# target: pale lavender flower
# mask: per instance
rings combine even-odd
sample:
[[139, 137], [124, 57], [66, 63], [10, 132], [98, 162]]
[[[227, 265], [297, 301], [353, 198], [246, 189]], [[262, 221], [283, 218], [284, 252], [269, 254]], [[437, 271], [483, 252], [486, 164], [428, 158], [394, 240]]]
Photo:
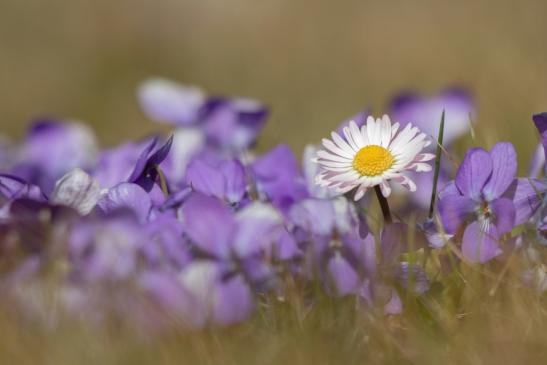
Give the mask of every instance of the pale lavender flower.
[[74, 168], [91, 169], [94, 165], [97, 152], [97, 147], [94, 134], [89, 128], [79, 123], [65, 123], [54, 120], [41, 120], [34, 123], [27, 135], [19, 156], [19, 163], [12, 168], [12, 173], [23, 178], [29, 182], [38, 185], [48, 195], [53, 190], [55, 182], [66, 173]]
[[162, 164], [162, 169], [171, 188], [175, 190], [185, 186], [185, 178], [188, 165], [192, 159], [205, 151], [209, 148], [205, 143], [205, 136], [202, 130], [196, 127], [191, 128], [178, 128], [173, 133], [173, 141], [170, 152]]
[[55, 204], [62, 204], [76, 209], [80, 214], [85, 215], [89, 213], [93, 210], [99, 199], [101, 193], [101, 189], [97, 181], [81, 169], [77, 168], [66, 174], [56, 182], [55, 187], [50, 198], [50, 201]]
[[207, 140], [209, 146], [226, 152], [242, 152], [253, 145], [264, 125], [269, 113], [266, 107], [260, 102], [246, 98], [236, 98], [214, 97], [207, 96], [202, 90], [196, 87], [182, 85], [175, 82], [163, 79], [150, 79], [141, 85], [138, 92], [139, 100], [146, 114], [155, 121], [173, 124], [179, 127], [195, 126], [201, 129]]
[[[445, 112], [445, 118], [443, 138], [443, 147], [449, 150], [451, 145], [455, 140], [469, 132], [476, 115], [474, 102], [470, 94], [465, 90], [458, 88], [451, 88], [443, 91], [437, 95], [427, 98], [412, 92], [402, 93], [393, 98], [390, 109], [393, 120], [404, 126], [408, 123], [412, 123], [433, 139], [437, 140], [442, 113]], [[421, 173], [410, 173], [411, 177], [420, 188], [413, 194], [408, 196], [412, 202], [422, 208], [429, 207], [433, 182], [433, 171]], [[443, 187], [450, 179], [452, 169], [447, 159], [442, 158], [437, 187]], [[431, 145], [428, 152], [434, 152], [435, 145]]]
[[138, 90], [138, 96], [141, 106], [147, 115], [155, 121], [183, 126], [194, 124], [199, 121], [200, 111], [205, 105], [207, 98], [204, 92], [199, 88], [192, 86], [185, 86], [169, 80], [157, 78], [147, 80], [141, 84]]
[[467, 91], [459, 88], [448, 89], [433, 97], [429, 98], [423, 97], [411, 92], [403, 93], [396, 96], [391, 103], [390, 113], [394, 121], [400, 123], [403, 128], [407, 123], [411, 123], [417, 127], [423, 132], [430, 136], [436, 137], [438, 134], [441, 116], [444, 109], [445, 112], [445, 120], [443, 144], [447, 145], [451, 144], [454, 140], [466, 134], [470, 130], [472, 121], [475, 116], [475, 108], [473, 100]]

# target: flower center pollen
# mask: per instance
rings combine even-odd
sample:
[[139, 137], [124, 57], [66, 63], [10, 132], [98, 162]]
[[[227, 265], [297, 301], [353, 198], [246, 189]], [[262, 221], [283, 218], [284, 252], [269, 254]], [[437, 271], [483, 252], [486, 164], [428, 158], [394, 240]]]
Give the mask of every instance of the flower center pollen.
[[370, 145], [360, 149], [355, 156], [353, 162], [353, 168], [363, 176], [376, 176], [381, 174], [392, 166], [394, 159], [393, 155], [386, 148], [376, 145]]

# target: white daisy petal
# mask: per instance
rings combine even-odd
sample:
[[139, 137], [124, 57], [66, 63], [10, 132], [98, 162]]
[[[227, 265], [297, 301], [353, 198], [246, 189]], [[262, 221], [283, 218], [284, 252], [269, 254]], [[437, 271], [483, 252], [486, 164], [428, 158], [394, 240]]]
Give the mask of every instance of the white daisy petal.
[[337, 182], [349, 182], [357, 179], [359, 176], [358, 172], [357, 172], [353, 170], [349, 170], [349, 171], [342, 173], [340, 173], [332, 177], [331, 180]]
[[416, 191], [416, 186], [414, 182], [411, 179], [404, 175], [401, 175], [397, 178], [395, 178], [395, 182], [396, 181], [402, 185], [404, 187], [413, 192]]
[[409, 165], [408, 164], [407, 169], [416, 171], [417, 172], [428, 172], [432, 170], [432, 169], [431, 165], [424, 163], [413, 163]]
[[367, 135], [369, 144], [376, 144], [378, 143], [375, 138], [376, 132], [376, 125], [375, 121], [373, 117], [369, 117], [368, 116], [366, 125], [367, 131]]
[[429, 161], [435, 158], [436, 157], [435, 154], [429, 153], [425, 153], [416, 155], [414, 161], [417, 162], [422, 162]]
[[356, 123], [352, 120], [349, 124], [349, 128], [353, 139], [358, 149], [361, 149], [365, 144], [359, 129]]
[[366, 124], [362, 126], [361, 125], [360, 132], [363, 142], [363, 146], [366, 146], [370, 144], [368, 137], [367, 128]]
[[381, 190], [382, 194], [385, 198], [389, 197], [391, 193], [391, 188], [389, 182], [385, 181], [383, 181], [380, 185]]
[[350, 161], [344, 162], [336, 162], [329, 160], [318, 159], [317, 162], [318, 163], [322, 166], [333, 167], [352, 167], [352, 163]]
[[370, 178], [366, 176], [361, 176], [357, 182], [359, 184], [366, 187], [370, 187], [374, 185], [371, 184], [371, 180]]
[[351, 161], [349, 162], [353, 161], [349, 159], [344, 157], [338, 156], [335, 155], [323, 150], [319, 150], [318, 152], [317, 150], [317, 157], [322, 158], [320, 159], [335, 161], [340, 162], [344, 162]]
[[335, 143], [330, 140], [326, 139], [323, 139], [322, 142], [323, 146], [328, 150], [334, 154], [350, 159], [353, 159], [353, 154], [344, 150], [336, 145]]
[[379, 175], [381, 176], [374, 176], [370, 178], [371, 182], [371, 186], [375, 186], [380, 184], [384, 179], [383, 180], [383, 176]]
[[364, 195], [366, 192], [367, 188], [362, 186], [359, 186], [356, 191], [355, 195], [354, 196], [354, 200], [357, 201], [361, 199]]
[[385, 114], [381, 121], [381, 133], [380, 140], [381, 138], [381, 143], [380, 145], [386, 149], [389, 145], [391, 141], [391, 123], [388, 116], [386, 115]]
[[395, 137], [391, 143], [391, 150], [394, 151], [405, 147], [406, 144], [413, 138], [415, 134], [415, 129], [414, 131], [411, 125], [412, 124], [407, 124], [403, 130]]
[[355, 152], [346, 141], [343, 140], [338, 133], [334, 132], [332, 132], [331, 135], [334, 142], [337, 145], [342, 149], [352, 154]]
[[380, 119], [376, 119], [375, 123], [374, 138], [373, 136], [374, 143], [372, 144], [381, 145], [382, 139], [382, 120]]
[[350, 191], [355, 188], [355, 185], [341, 185], [341, 186], [336, 188], [336, 192], [342, 194], [344, 194]]
[[343, 173], [350, 172], [348, 171], [354, 172], [354, 171], [352, 167], [334, 167], [322, 166], [322, 167], [324, 170], [338, 173]]
[[391, 138], [393, 141], [393, 139], [397, 132], [399, 128], [400, 124], [398, 122], [394, 124], [391, 127]]
[[343, 130], [344, 135], [348, 143], [354, 151], [358, 151], [360, 149], [357, 145], [353, 139], [353, 137], [349, 128], [348, 127], [344, 127]]

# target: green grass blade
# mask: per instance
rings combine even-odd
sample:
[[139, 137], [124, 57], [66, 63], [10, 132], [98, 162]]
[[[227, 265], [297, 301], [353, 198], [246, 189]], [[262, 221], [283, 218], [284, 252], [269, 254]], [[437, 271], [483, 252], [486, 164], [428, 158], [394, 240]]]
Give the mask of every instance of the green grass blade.
[[442, 147], [444, 130], [445, 116], [445, 112], [444, 108], [441, 117], [439, 132], [438, 136], [435, 163], [435, 168], [434, 172], [432, 192], [431, 196], [429, 212], [429, 218], [432, 218], [434, 210], [436, 199], [438, 178], [439, 176], [440, 164], [442, 152]]

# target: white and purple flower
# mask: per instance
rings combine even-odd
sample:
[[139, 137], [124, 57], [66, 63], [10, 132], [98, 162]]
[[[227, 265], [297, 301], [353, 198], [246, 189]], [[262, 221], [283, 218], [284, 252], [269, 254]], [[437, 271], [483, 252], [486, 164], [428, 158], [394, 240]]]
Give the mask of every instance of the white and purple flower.
[[367, 190], [375, 186], [379, 186], [384, 197], [388, 197], [391, 193], [390, 181], [394, 180], [412, 192], [418, 188], [405, 172], [410, 171], [426, 172], [431, 170], [431, 166], [425, 162], [432, 160], [435, 156], [429, 153], [422, 153], [422, 149], [430, 144], [428, 137], [409, 123], [399, 131], [400, 123], [392, 124], [389, 116], [385, 115], [380, 119], [368, 117], [366, 124], [359, 128], [355, 122], [350, 122], [348, 127], [343, 128], [345, 140], [337, 132], [332, 132], [332, 140], [323, 139], [324, 150], [318, 151], [316, 160], [323, 170], [317, 177], [316, 181], [319, 185], [331, 188], [339, 193], [345, 193], [355, 189], [354, 199], [358, 200], [362, 198]]

